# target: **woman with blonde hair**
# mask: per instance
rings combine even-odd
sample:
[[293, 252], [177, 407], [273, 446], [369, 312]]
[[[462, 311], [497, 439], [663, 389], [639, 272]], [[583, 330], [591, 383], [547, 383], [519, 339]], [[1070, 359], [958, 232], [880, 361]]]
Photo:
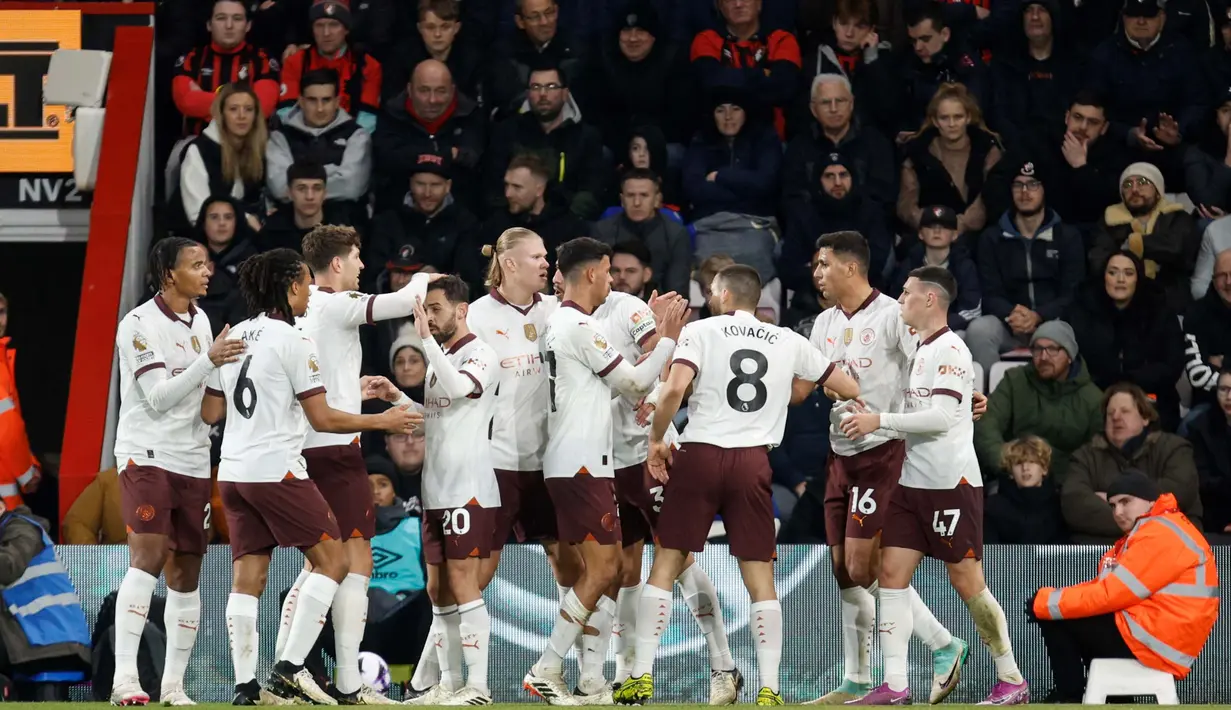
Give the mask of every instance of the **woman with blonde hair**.
[[963, 84], [947, 83], [941, 86], [928, 105], [925, 120], [919, 131], [906, 141], [903, 147], [906, 158], [902, 166], [900, 191], [897, 206], [898, 217], [913, 229], [918, 229], [923, 208], [936, 206], [947, 206], [957, 213], [959, 232], [974, 232], [986, 226], [987, 216], [981, 194], [987, 174], [1003, 155], [999, 136], [988, 128], [976, 99]]
[[229, 196], [243, 204], [248, 223], [257, 231], [261, 226], [260, 216], [264, 213], [261, 202], [265, 168], [264, 156], [268, 135], [258, 96], [248, 84], [227, 84], [220, 89], [211, 109], [212, 120], [199, 137], [191, 142], [185, 150], [180, 168], [180, 190], [184, 213], [189, 223], [194, 225], [203, 203], [211, 196]]

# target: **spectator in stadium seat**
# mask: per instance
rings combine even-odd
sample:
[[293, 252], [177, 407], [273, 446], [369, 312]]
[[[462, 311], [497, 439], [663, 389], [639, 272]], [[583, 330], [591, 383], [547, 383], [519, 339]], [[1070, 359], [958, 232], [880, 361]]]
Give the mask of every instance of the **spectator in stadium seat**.
[[1081, 284], [1085, 270], [1081, 236], [1074, 228], [1061, 222], [1059, 213], [1047, 206], [1049, 196], [1048, 177], [1036, 163], [1028, 160], [1016, 165], [1011, 185], [1013, 206], [982, 233], [977, 250], [978, 276], [983, 299], [981, 308], [983, 315], [973, 321], [967, 331], [967, 344], [975, 361], [988, 373], [1003, 352], [1027, 345], [1040, 324], [1062, 317]]
[[1177, 313], [1166, 305], [1156, 284], [1144, 276], [1145, 266], [1140, 258], [1131, 252], [1118, 252], [1104, 261], [1101, 280], [1087, 285], [1074, 301], [1065, 318], [1075, 330], [1080, 348], [1085, 355], [1094, 384], [1105, 390], [1119, 381], [1139, 385], [1154, 401], [1162, 429], [1174, 433], [1180, 421], [1180, 401], [1176, 383], [1184, 371], [1184, 337]]
[[1167, 303], [1178, 312], [1184, 310], [1192, 300], [1190, 289], [1202, 238], [1194, 219], [1182, 205], [1166, 198], [1163, 174], [1151, 163], [1134, 163], [1124, 170], [1120, 177], [1122, 202], [1106, 207], [1103, 220], [1095, 234], [1089, 257], [1092, 278], [1099, 278], [1097, 271], [1110, 254], [1123, 250], [1131, 251], [1145, 261], [1145, 277], [1155, 281], [1163, 290]]
[[378, 207], [382, 209], [401, 203], [407, 183], [421, 156], [426, 153], [448, 152], [452, 161], [451, 174], [454, 198], [472, 210], [480, 204], [480, 163], [486, 145], [486, 123], [482, 110], [472, 98], [459, 91], [447, 66], [436, 59], [427, 59], [418, 64], [404, 90], [386, 102], [381, 122], [374, 136], [375, 163], [378, 179]]
[[1058, 488], [1049, 474], [1053, 449], [1039, 436], [1028, 435], [1004, 445], [1001, 467], [1005, 474], [1000, 477], [997, 491], [987, 497], [984, 513], [984, 541], [1005, 544], [1063, 544], [1068, 542], [1067, 533], [1062, 515]]
[[863, 196], [886, 208], [895, 205], [898, 195], [898, 177], [892, 145], [880, 132], [860, 118], [859, 100], [852, 95], [850, 80], [840, 74], [826, 73], [817, 75], [811, 86], [809, 108], [811, 118], [788, 143], [783, 165], [783, 195], [787, 206], [793, 200], [806, 199], [815, 192], [828, 155], [837, 152], [842, 154], [855, 185]]
[[1083, 79], [1083, 67], [1062, 25], [1063, 17], [1058, 0], [1030, 0], [1021, 3], [1020, 24], [1004, 47], [997, 47], [990, 67], [988, 84], [991, 90], [989, 122], [1001, 135], [1006, 145], [1014, 145], [1036, 134], [1049, 139], [1059, 128], [1061, 119]]
[[[625, 152], [631, 138], [630, 128], [642, 126], [654, 126], [661, 130], [667, 142], [676, 145], [680, 157], [691, 136], [694, 122], [695, 91], [686, 48], [669, 42], [657, 10], [651, 0], [632, 0], [626, 8], [621, 23], [610, 38], [605, 37], [601, 51], [591, 65], [593, 76], [587, 84], [597, 88], [585, 109], [594, 116], [606, 147], [618, 157]], [[665, 163], [654, 168], [661, 174], [666, 168]]]
[[412, 338], [405, 337], [394, 341], [390, 348], [391, 356], [390, 368], [393, 376], [393, 381], [410, 397], [416, 401], [422, 401], [427, 366], [421, 344], [416, 345]]
[[393, 480], [395, 491], [407, 507], [408, 512], [414, 514], [414, 507], [421, 506], [418, 515], [422, 516], [421, 503], [421, 475], [425, 451], [425, 439], [421, 430], [410, 434], [386, 434], [384, 443], [390, 459], [396, 468], [396, 476]]
[[615, 244], [612, 248], [613, 252], [611, 259], [612, 290], [630, 294], [648, 302], [651, 293], [657, 290], [650, 251], [640, 239], [629, 239]]
[[749, 99], [774, 109], [774, 125], [781, 137], [785, 135], [785, 110], [790, 107], [798, 83], [802, 60], [800, 48], [795, 36], [785, 29], [761, 26], [762, 0], [717, 0], [717, 6], [722, 17], [716, 27], [700, 31], [693, 40], [690, 55], [702, 87], [709, 91], [734, 87], [740, 89]]
[[412, 73], [424, 60], [432, 59], [446, 64], [458, 90], [467, 97], [479, 97], [484, 68], [484, 53], [475, 43], [469, 30], [463, 33], [462, 8], [461, 0], [417, 0], [415, 33], [406, 35], [395, 48], [389, 61], [383, 65], [384, 97], [393, 97], [409, 86]]
[[949, 207], [933, 206], [923, 209], [918, 234], [919, 240], [897, 264], [884, 292], [891, 297], [898, 298], [911, 271], [924, 266], [941, 266], [949, 270], [956, 280], [958, 291], [957, 296], [949, 305], [948, 326], [952, 331], [964, 334], [972, 321], [980, 316], [982, 296], [979, 283], [977, 266], [965, 247], [956, 243], [960, 233], [957, 226], [957, 216]]
[[459, 251], [455, 264], [459, 275], [465, 279], [474, 293], [483, 293], [490, 258], [482, 253], [484, 245], [494, 245], [500, 234], [512, 227], [528, 228], [542, 237], [547, 251], [547, 260], [554, 268], [556, 249], [563, 243], [579, 236], [587, 236], [590, 231], [588, 225], [570, 211], [565, 201], [550, 187], [551, 169], [538, 153], [517, 155], [509, 164], [504, 177], [505, 208], [490, 215], [472, 235], [465, 246]]
[[[896, 80], [892, 75], [893, 63], [890, 43], [881, 39], [876, 30], [880, 16], [876, 0], [836, 0], [830, 25], [822, 34], [822, 41], [806, 52], [803, 60], [799, 86], [796, 90], [796, 105], [792, 113], [792, 136], [812, 126], [812, 118], [819, 120], [821, 111], [832, 112], [852, 109], [859, 124], [868, 129], [893, 133], [897, 127], [896, 97], [891, 89]], [[816, 104], [817, 76], [844, 77], [854, 100], [849, 104], [838, 106]]]
[[744, 91], [733, 89], [711, 91], [708, 120], [703, 119], [701, 129], [687, 149], [683, 170], [683, 192], [690, 205], [689, 218], [693, 221], [721, 212], [767, 217], [775, 214], [782, 163], [782, 147], [763, 107]]
[[238, 270], [243, 261], [257, 252], [254, 236], [246, 222], [240, 218], [243, 209], [230, 197], [212, 197], [204, 203], [198, 219], [194, 238], [206, 247], [211, 270], [207, 294], [197, 300], [197, 306], [207, 314], [215, 339], [225, 326], [237, 324], [248, 317], [247, 307], [238, 286]]
[[896, 215], [910, 228], [917, 230], [924, 206], [945, 205], [957, 213], [959, 232], [978, 232], [986, 226], [988, 219], [982, 194], [987, 174], [1003, 155], [1003, 147], [997, 135], [988, 129], [979, 105], [965, 86], [958, 84], [943, 84], [926, 107], [926, 118], [919, 130], [908, 138], [901, 148], [907, 158], [902, 165]]
[[1231, 369], [1224, 369], [1216, 377], [1216, 406], [1202, 412], [1190, 423], [1186, 437], [1193, 447], [1194, 459], [1200, 484], [1200, 491], [1206, 532], [1218, 534], [1231, 534]]
[[172, 82], [172, 95], [176, 106], [185, 118], [183, 136], [195, 136], [203, 130], [213, 117], [211, 113], [218, 89], [229, 83], [249, 83], [259, 98], [263, 116], [271, 116], [278, 101], [278, 63], [270, 59], [263, 50], [246, 42], [251, 25], [245, 4], [237, 0], [212, 0], [212, 11], [207, 24], [210, 36], [209, 43], [195, 48], [177, 59]]
[[368, 261], [373, 267], [384, 264], [395, 257], [404, 245], [411, 245], [420, 263], [433, 265], [441, 273], [453, 273], [455, 254], [465, 237], [477, 226], [477, 220], [469, 210], [457, 203], [452, 194], [452, 161], [447, 153], [423, 153], [420, 157], [409, 180], [409, 188], [399, 205], [379, 212], [372, 224], [372, 237], [368, 243]]
[[900, 92], [896, 139], [899, 144], [905, 142], [918, 127], [927, 121], [933, 98], [944, 84], [962, 84], [978, 106], [987, 106], [989, 97], [985, 67], [980, 56], [968, 50], [953, 34], [945, 19], [945, 11], [941, 5], [929, 0], [907, 13], [906, 22], [913, 53], [904, 53], [895, 70]]
[[493, 209], [503, 206], [502, 179], [511, 156], [532, 151], [541, 153], [554, 174], [553, 192], [558, 193], [573, 213], [581, 219], [592, 220], [598, 217], [606, 200], [610, 169], [602, 154], [602, 137], [596, 128], [585, 122], [578, 103], [570, 93], [568, 74], [556, 67], [534, 68], [529, 77], [527, 98], [522, 106], [523, 112], [495, 126], [488, 152], [486, 172], [487, 206]]
[[[1217, 104], [1202, 125], [1195, 141], [1183, 147], [1184, 176], [1186, 191], [1202, 217], [1216, 219], [1231, 212], [1231, 164], [1227, 163], [1231, 154], [1231, 86], [1220, 87]], [[1193, 293], [1196, 299], [1202, 294]]]
[[1144, 152], [1156, 152], [1179, 145], [1182, 138], [1195, 135], [1210, 103], [1201, 59], [1184, 37], [1162, 31], [1167, 20], [1163, 0], [1127, 0], [1122, 11], [1122, 30], [1102, 41], [1090, 56], [1087, 86], [1107, 97], [1111, 139]]
[[313, 228], [321, 224], [331, 224], [353, 226], [350, 209], [340, 209], [326, 200], [327, 188], [327, 174], [323, 166], [313, 163], [293, 163], [287, 170], [289, 204], [282, 204], [270, 215], [264, 227], [256, 239], [258, 250], [262, 252], [277, 248], [285, 248], [301, 251], [303, 237]]
[[1048, 203], [1066, 222], [1078, 228], [1087, 244], [1097, 224], [1102, 220], [1105, 208], [1119, 200], [1119, 175], [1131, 161], [1125, 144], [1107, 136], [1109, 126], [1105, 100], [1093, 92], [1082, 90], [1075, 95], [1064, 116], [1064, 128], [1043, 136], [1027, 134], [1027, 140], [1011, 147], [1004, 159], [989, 173], [984, 190], [985, 203], [991, 215], [1001, 214], [1010, 207], [1010, 185], [1022, 163], [1033, 161], [1048, 175]]
[[239, 201], [243, 207], [246, 221], [257, 231], [261, 228], [263, 186], [265, 173], [264, 157], [268, 136], [265, 122], [261, 116], [260, 101], [254, 89], [242, 84], [227, 84], [218, 91], [211, 113], [213, 119], [207, 128], [185, 148], [179, 171], [179, 191], [186, 222], [194, 226], [203, 204], [210, 195], [229, 195]]
[[266, 150], [266, 184], [270, 197], [280, 202], [288, 201], [287, 169], [295, 162], [311, 162], [325, 167], [328, 183], [327, 200], [347, 204], [346, 209], [361, 209], [367, 194], [372, 166], [372, 138], [339, 104], [339, 82], [337, 73], [332, 69], [317, 69], [303, 73], [298, 100], [271, 133]]
[[650, 170], [634, 168], [625, 172], [621, 179], [621, 212], [595, 223], [590, 236], [612, 246], [630, 239], [641, 241], [651, 253], [651, 266], [665, 292], [673, 291], [680, 294], [687, 292], [692, 266], [692, 252], [690, 239], [686, 226], [661, 214], [662, 197], [659, 188], [658, 177]]
[[73, 545], [126, 544], [127, 534], [121, 508], [120, 486], [117, 469], [113, 467], [99, 473], [76, 498], [65, 515], [62, 524], [63, 543]]
[[856, 178], [852, 165], [859, 163], [843, 152], [836, 151], [817, 156], [807, 170], [816, 176], [804, 198], [789, 200], [785, 208], [785, 229], [779, 262], [779, 275], [787, 289], [808, 291], [812, 290], [813, 257], [816, 252], [816, 239], [823, 234], [847, 230], [860, 232], [868, 242], [872, 264], [868, 275], [873, 286], [884, 287], [883, 274], [891, 256], [894, 239], [883, 204], [870, 197], [868, 187]]
[[372, 487], [373, 503], [376, 519], [376, 537], [372, 539], [373, 549], [387, 552], [382, 558], [389, 561], [381, 564], [381, 575], [374, 574], [370, 594], [374, 598], [376, 611], [387, 611], [396, 604], [392, 600], [375, 601], [380, 596], [377, 592], [394, 597], [424, 590], [426, 583], [426, 576], [421, 559], [422, 544], [420, 535], [421, 523], [419, 516], [410, 516], [403, 500], [396, 495], [393, 479], [397, 474], [385, 462], [369, 467], [369, 481]]
[[586, 94], [584, 82], [587, 78], [586, 59], [583, 46], [560, 32], [559, 23], [560, 8], [554, 0], [515, 0], [516, 13], [514, 19], [516, 31], [496, 45], [488, 62], [488, 75], [484, 83], [485, 105], [499, 118], [517, 115], [527, 99], [527, 88], [531, 82], [531, 74], [534, 69], [550, 65], [559, 69], [562, 85], [574, 87], [579, 95]]
[[343, 0], [314, 0], [308, 14], [313, 36], [313, 44], [284, 58], [280, 79], [279, 116], [284, 117], [297, 102], [303, 75], [311, 70], [329, 68], [337, 72], [342, 90], [339, 99], [339, 105], [370, 133], [375, 129], [380, 108], [380, 97], [382, 77], [380, 62], [363, 48], [349, 44], [348, 39], [353, 19], [349, 5]]
[[1231, 352], [1231, 247], [1219, 253], [1216, 258], [1211, 285], [1206, 294], [1188, 307], [1183, 324], [1187, 341], [1185, 369], [1192, 391], [1191, 406], [1193, 410], [1207, 409], [1216, 404], [1215, 394], [1219, 371], [1231, 364], [1223, 361]]
[[1181, 436], [1157, 430], [1158, 415], [1146, 393], [1133, 383], [1117, 383], [1106, 390], [1101, 403], [1104, 425], [1091, 441], [1073, 453], [1067, 477], [1062, 482], [1061, 502], [1066, 522], [1073, 535], [1074, 543], [1112, 543], [1120, 533], [1107, 502], [1108, 489], [1120, 475], [1131, 470], [1139, 471], [1157, 483], [1161, 491], [1174, 495], [1182, 512], [1200, 529], [1203, 511], [1199, 491], [1199, 482], [1191, 444]]
[[660, 189], [665, 207], [678, 213], [682, 204], [681, 181], [681, 172], [678, 166], [673, 165], [670, 153], [674, 148], [680, 148], [680, 162], [683, 158], [683, 146], [669, 146], [665, 135], [659, 127], [651, 125], [632, 127], [627, 145], [623, 149], [623, 153], [616, 152], [617, 171], [622, 174], [626, 170], [633, 168], [649, 169], [659, 176]]
[[1031, 361], [1028, 365], [1009, 369], [995, 390], [989, 394], [987, 412], [975, 425], [975, 445], [984, 479], [989, 480], [1004, 473], [1001, 469], [1003, 447], [1006, 442], [1030, 434], [1042, 437], [1053, 447], [1053, 464], [1049, 472], [1058, 485], [1063, 485], [1071, 453], [1086, 443], [1104, 427], [1100, 409], [1102, 393], [1092, 382], [1085, 364], [1080, 356], [1075, 335], [1067, 323], [1057, 320], [1041, 324], [1031, 338]]

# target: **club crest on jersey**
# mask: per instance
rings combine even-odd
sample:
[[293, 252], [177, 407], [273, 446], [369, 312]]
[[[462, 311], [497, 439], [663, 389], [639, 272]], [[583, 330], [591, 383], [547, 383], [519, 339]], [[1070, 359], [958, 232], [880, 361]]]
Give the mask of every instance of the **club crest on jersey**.
[[860, 341], [862, 345], [869, 346], [875, 341], [876, 337], [875, 331], [870, 328], [863, 329], [860, 334]]
[[195, 353], [199, 354], [201, 351], [201, 345], [198, 336], [191, 336], [191, 344]]
[[608, 347], [608, 342], [601, 335], [596, 333], [593, 337], [593, 341], [595, 346], [600, 350], [605, 351]]
[[534, 324], [524, 324], [524, 334], [527, 340], [533, 342], [537, 340], [538, 336], [537, 330]]
[[854, 334], [852, 328], [845, 328], [843, 332], [843, 341], [846, 346], [852, 343]]

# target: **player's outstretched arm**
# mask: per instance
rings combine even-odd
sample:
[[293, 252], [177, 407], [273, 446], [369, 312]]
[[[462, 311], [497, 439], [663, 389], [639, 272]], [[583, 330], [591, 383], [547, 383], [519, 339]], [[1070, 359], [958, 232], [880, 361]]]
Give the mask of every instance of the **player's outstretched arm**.
[[408, 407], [393, 407], [379, 414], [371, 415], [356, 415], [334, 409], [327, 404], [325, 392], [321, 391], [299, 401], [310, 424], [316, 431], [326, 433], [350, 433], [362, 431], [386, 431], [392, 433], [408, 433], [421, 427], [423, 422], [423, 414]]
[[371, 311], [371, 320], [374, 322], [408, 317], [413, 313], [416, 303], [426, 298], [428, 284], [446, 275], [434, 273], [417, 273], [412, 277], [411, 281], [402, 288], [394, 292], [372, 296]]

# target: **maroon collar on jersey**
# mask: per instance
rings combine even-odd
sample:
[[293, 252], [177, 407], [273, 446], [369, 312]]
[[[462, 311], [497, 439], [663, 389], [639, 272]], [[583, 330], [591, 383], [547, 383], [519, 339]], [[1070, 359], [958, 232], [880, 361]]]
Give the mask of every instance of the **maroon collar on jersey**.
[[474, 333], [468, 333], [453, 344], [446, 353], [448, 355], [452, 355], [477, 337]]
[[931, 343], [945, 333], [951, 331], [947, 325], [942, 327], [930, 336], [925, 340], [921, 341], [920, 345], [927, 345]]
[[848, 312], [840, 306], [839, 307], [842, 313], [849, 319], [861, 311], [875, 301], [880, 294], [879, 290], [874, 288], [866, 299], [852, 312]]
[[567, 307], [575, 309], [587, 315], [591, 315], [590, 312], [586, 311], [582, 306], [571, 300], [567, 300], [560, 303], [561, 307]]
[[167, 317], [173, 321], [184, 324], [191, 328], [197, 311], [196, 307], [190, 302], [188, 310], [188, 314], [189, 318], [186, 322], [167, 305], [161, 294], [157, 294], [154, 298], [155, 303], [159, 310]]
[[503, 296], [495, 287], [489, 290], [489, 295], [499, 303], [512, 307], [524, 316], [529, 314], [535, 304], [541, 302], [541, 293], [534, 292], [530, 306], [524, 307], [518, 306], [507, 301]]
[[330, 287], [318, 286], [316, 290], [327, 293], [335, 293], [334, 289]]

